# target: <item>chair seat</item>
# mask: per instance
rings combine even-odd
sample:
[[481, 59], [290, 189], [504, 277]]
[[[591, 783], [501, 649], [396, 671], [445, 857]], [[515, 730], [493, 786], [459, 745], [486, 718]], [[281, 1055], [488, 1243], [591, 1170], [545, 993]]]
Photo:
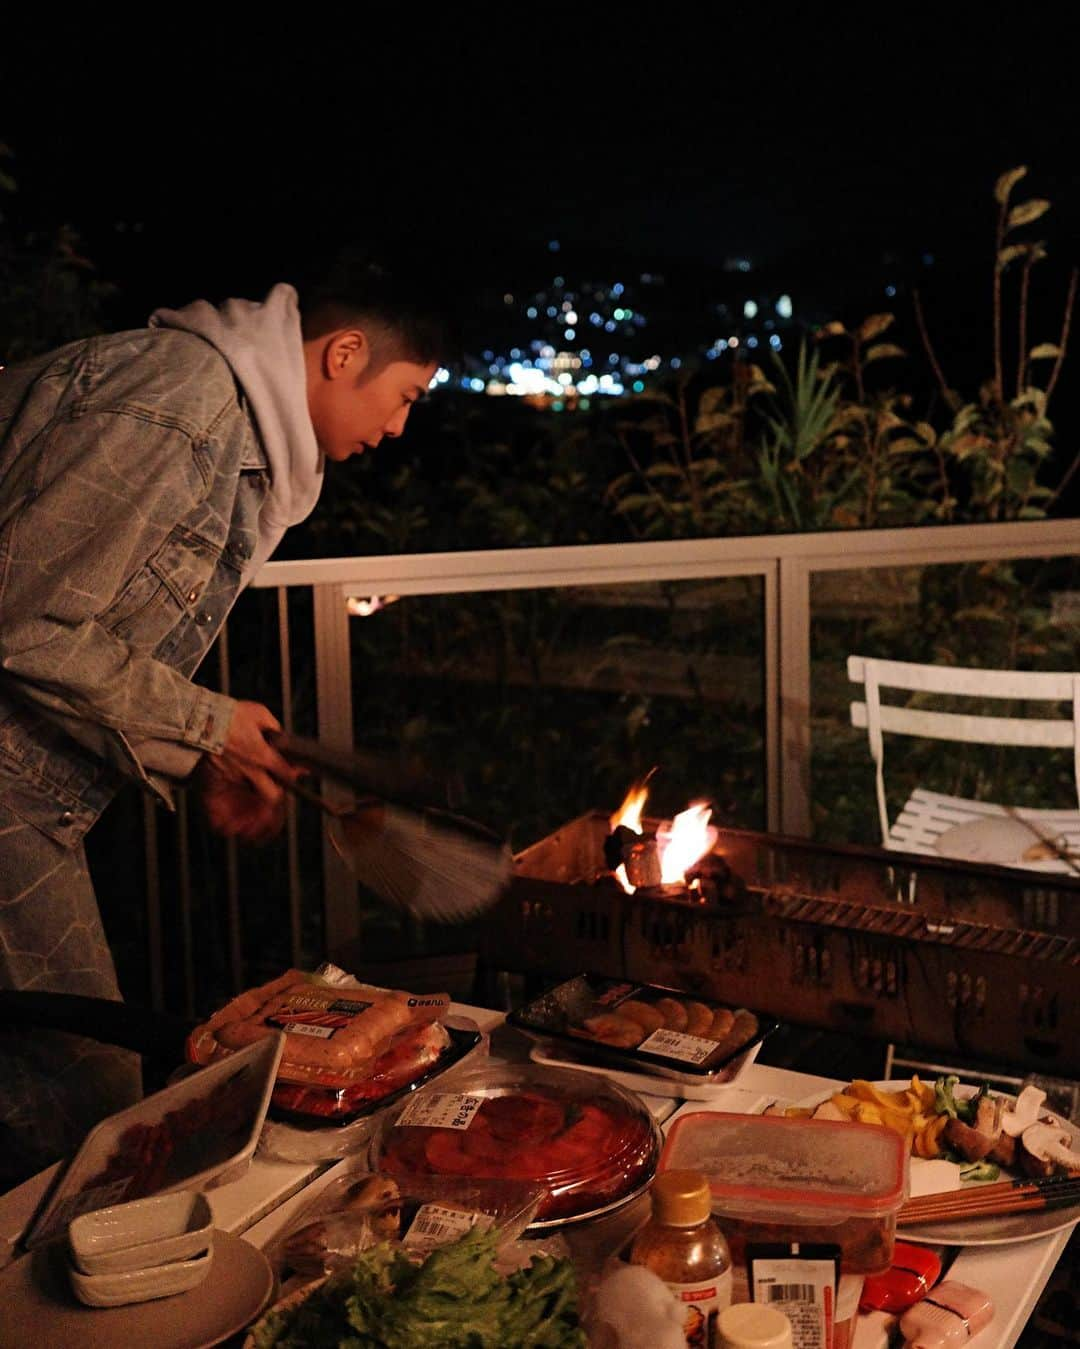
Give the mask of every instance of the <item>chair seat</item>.
[[[946, 854], [939, 851], [938, 843], [945, 832], [959, 825], [980, 821], [1010, 821], [1012, 814], [999, 804], [935, 793], [923, 788], [916, 788], [889, 830], [886, 847], [895, 850], [943, 856], [957, 856], [953, 851]], [[1076, 857], [1075, 867], [1058, 857], [1035, 860], [1011, 860], [998, 863], [1044, 873], [1075, 874], [1080, 866], [1080, 810], [1018, 809], [1013, 813], [1021, 820], [1030, 820], [1035, 828], [1030, 841], [1033, 846], [1038, 842], [1037, 834], [1053, 839]]]

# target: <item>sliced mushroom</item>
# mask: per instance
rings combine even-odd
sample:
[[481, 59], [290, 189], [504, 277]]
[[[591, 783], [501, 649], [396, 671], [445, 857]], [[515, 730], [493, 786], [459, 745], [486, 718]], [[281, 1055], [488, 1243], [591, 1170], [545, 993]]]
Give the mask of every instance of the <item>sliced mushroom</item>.
[[1072, 1148], [1071, 1134], [1058, 1124], [1040, 1122], [1027, 1126], [1021, 1137], [1020, 1161], [1022, 1169], [1030, 1176], [1047, 1176], [1061, 1170], [1080, 1173], [1080, 1154]]
[[1004, 1111], [1001, 1126], [1005, 1134], [1013, 1138], [1019, 1138], [1027, 1127], [1038, 1120], [1039, 1111], [1046, 1098], [1046, 1092], [1033, 1086], [1024, 1087], [1017, 1097], [1013, 1109]]

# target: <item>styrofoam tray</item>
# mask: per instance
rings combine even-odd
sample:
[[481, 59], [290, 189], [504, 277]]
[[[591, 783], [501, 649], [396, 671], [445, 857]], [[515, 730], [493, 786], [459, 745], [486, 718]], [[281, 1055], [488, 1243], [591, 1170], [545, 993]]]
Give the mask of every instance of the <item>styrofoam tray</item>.
[[[150, 1194], [165, 1193], [179, 1189], [204, 1189], [227, 1175], [230, 1179], [251, 1161], [266, 1114], [285, 1038], [280, 1031], [219, 1062], [202, 1069], [102, 1121], [90, 1132], [48, 1198], [24, 1243], [28, 1250], [58, 1234], [76, 1216]], [[156, 1146], [150, 1131], [163, 1124], [169, 1115], [178, 1134], [158, 1135]], [[182, 1128], [175, 1123], [186, 1109], [188, 1117]]]
[[734, 1071], [726, 1081], [689, 1083], [663, 1077], [617, 1069], [569, 1055], [561, 1048], [546, 1041], [532, 1045], [529, 1058], [536, 1063], [601, 1075], [637, 1093], [691, 1100], [710, 1101], [722, 1098], [727, 1091], [739, 1087], [739, 1079], [747, 1067], [757, 1058], [762, 1043], [753, 1044], [742, 1057], [730, 1066]]

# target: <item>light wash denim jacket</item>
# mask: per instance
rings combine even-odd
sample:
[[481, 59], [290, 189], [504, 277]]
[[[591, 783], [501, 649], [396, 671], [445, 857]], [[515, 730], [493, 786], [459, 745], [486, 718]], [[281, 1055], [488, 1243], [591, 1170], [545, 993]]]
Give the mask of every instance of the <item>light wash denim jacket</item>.
[[190, 333], [153, 328], [88, 339], [0, 372], [0, 801], [57, 842], [75, 847], [125, 778], [136, 778], [169, 803], [169, 780], [187, 776], [203, 752], [222, 749], [235, 702], [189, 682], [234, 602], [256, 542], [259, 510], [269, 486], [269, 468], [252, 417], [226, 360], [207, 342]]

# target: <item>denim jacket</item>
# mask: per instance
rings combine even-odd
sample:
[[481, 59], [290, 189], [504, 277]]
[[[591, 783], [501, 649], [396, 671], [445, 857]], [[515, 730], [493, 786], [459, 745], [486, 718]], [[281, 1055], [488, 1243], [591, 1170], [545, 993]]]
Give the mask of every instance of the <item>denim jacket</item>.
[[148, 329], [87, 339], [0, 372], [0, 798], [17, 814], [61, 844], [75, 847], [125, 778], [135, 778], [169, 803], [168, 780], [187, 776], [203, 752], [222, 749], [235, 703], [190, 681], [235, 600], [257, 537], [259, 510], [269, 487], [268, 463], [249, 409], [225, 359], [203, 338], [170, 329]]

